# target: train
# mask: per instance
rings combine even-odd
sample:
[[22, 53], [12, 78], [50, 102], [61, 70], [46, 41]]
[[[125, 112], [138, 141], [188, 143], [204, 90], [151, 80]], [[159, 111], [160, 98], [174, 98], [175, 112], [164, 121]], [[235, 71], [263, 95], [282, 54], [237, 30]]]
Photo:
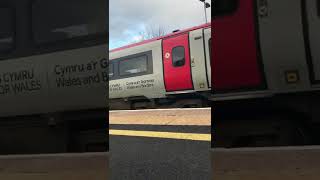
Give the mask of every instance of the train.
[[214, 30], [211, 35], [215, 38], [212, 42], [212, 79], [213, 95], [210, 99], [213, 103], [213, 115], [212, 128], [213, 136], [212, 147], [284, 146], [320, 144], [320, 118], [319, 114], [320, 70], [320, 55], [319, 51], [320, 39], [318, 33], [320, 29], [320, 5], [318, 0], [244, 0], [217, 0], [212, 8], [213, 16], [212, 26]]
[[[0, 32], [0, 142], [0, 154], [16, 154], [70, 152], [101, 150], [107, 150], [108, 135], [104, 132], [107, 127], [107, 71], [108, 48], [107, 43], [108, 38], [107, 15], [107, 1], [101, 0], [86, 1], [82, 0], [72, 0], [68, 1], [60, 0], [43, 0], [39, 1], [27, 0], [1, 0], [0, 5], [0, 17], [1, 21]], [[28, 144], [20, 142], [33, 142]]]
[[211, 23], [208, 23], [182, 30], [177, 30], [172, 33], [162, 36], [110, 50], [109, 55], [109, 110], [130, 109], [163, 108], [174, 108], [201, 107], [209, 106], [208, 96], [211, 96], [211, 50]]

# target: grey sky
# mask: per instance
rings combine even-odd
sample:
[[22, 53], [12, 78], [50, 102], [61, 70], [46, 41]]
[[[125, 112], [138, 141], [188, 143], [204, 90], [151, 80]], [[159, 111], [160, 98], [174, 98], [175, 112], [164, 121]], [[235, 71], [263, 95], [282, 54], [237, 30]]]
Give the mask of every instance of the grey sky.
[[[125, 45], [139, 39], [139, 32], [144, 32], [146, 28], [151, 26], [156, 27], [160, 26], [165, 28], [169, 32], [176, 29], [182, 29], [199, 25], [205, 23], [203, 2], [202, 4], [199, 0], [109, 0], [109, 27], [110, 39], [109, 44], [111, 49]], [[211, 10], [207, 8], [208, 21], [211, 22]]]

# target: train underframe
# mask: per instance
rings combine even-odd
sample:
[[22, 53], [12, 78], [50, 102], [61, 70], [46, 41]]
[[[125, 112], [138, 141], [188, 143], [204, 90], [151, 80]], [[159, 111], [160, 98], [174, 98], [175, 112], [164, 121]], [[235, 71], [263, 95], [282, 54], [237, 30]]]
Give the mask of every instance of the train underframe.
[[148, 109], [153, 109], [158, 108], [156, 109], [167, 108], [195, 108], [210, 107], [210, 102], [207, 97], [208, 93], [206, 92], [202, 92], [204, 93], [188, 93], [184, 94], [168, 95], [167, 97], [163, 98], [158, 98], [150, 99], [143, 96], [127, 98], [125, 99], [120, 98], [118, 99], [109, 99], [109, 109], [112, 110], [125, 110]]
[[63, 112], [48, 114], [35, 115], [0, 118], [0, 155], [15, 154], [38, 154], [61, 153], [97, 152], [104, 152], [108, 151], [108, 135], [107, 131], [108, 127], [107, 118], [107, 113], [106, 109], [97, 109], [93, 110], [68, 112]]
[[273, 97], [257, 99], [247, 100], [213, 102], [213, 114], [212, 125], [213, 136], [212, 147], [218, 147], [232, 148], [239, 147], [255, 147], [278, 146], [312, 145], [316, 145], [320, 144], [320, 92], [311, 92], [313, 93], [289, 94], [277, 95]]

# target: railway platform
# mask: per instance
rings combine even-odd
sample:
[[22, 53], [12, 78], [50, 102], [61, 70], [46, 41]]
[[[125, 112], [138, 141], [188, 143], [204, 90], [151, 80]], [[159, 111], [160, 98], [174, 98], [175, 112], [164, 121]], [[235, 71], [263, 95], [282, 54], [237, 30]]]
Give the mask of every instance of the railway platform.
[[297, 147], [276, 147], [254, 148], [235, 148], [225, 149], [223, 148], [211, 149], [212, 175], [213, 173], [212, 179], [217, 180], [223, 179], [224, 180], [316, 180], [320, 179], [320, 146], [301, 146]]
[[3, 180], [108, 180], [109, 158], [109, 153], [104, 152], [102, 153], [83, 153], [53, 154], [31, 155], [12, 155], [0, 156], [0, 179]]

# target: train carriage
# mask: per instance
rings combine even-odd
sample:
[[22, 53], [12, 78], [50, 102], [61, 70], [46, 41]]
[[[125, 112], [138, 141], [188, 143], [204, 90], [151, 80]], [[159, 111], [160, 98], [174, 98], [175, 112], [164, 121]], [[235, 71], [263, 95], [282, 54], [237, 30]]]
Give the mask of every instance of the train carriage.
[[[101, 0], [90, 1], [82, 0], [1, 0], [0, 5], [0, 137], [1, 148], [0, 154], [19, 153], [27, 154], [32, 153], [48, 153], [86, 151], [100, 148], [103, 152], [107, 147], [107, 137], [105, 133], [107, 113], [106, 108], [107, 60], [107, 30], [106, 17], [107, 1]], [[27, 145], [20, 142], [32, 142]]]
[[320, 25], [320, 2], [315, 0], [229, 0], [216, 0], [212, 10], [214, 19], [212, 23], [214, 40], [213, 44], [212, 71], [214, 95], [210, 98], [214, 103], [214, 135], [216, 147], [264, 146], [285, 145], [319, 144], [319, 135], [320, 122], [319, 113], [320, 67], [319, 44], [320, 40], [318, 32]]
[[211, 23], [206, 24], [180, 31], [164, 36], [119, 48], [110, 51], [109, 56], [109, 103], [110, 109], [125, 109], [171, 107], [199, 107], [204, 106], [207, 102], [205, 96], [210, 92], [211, 84], [210, 50], [211, 34]]

